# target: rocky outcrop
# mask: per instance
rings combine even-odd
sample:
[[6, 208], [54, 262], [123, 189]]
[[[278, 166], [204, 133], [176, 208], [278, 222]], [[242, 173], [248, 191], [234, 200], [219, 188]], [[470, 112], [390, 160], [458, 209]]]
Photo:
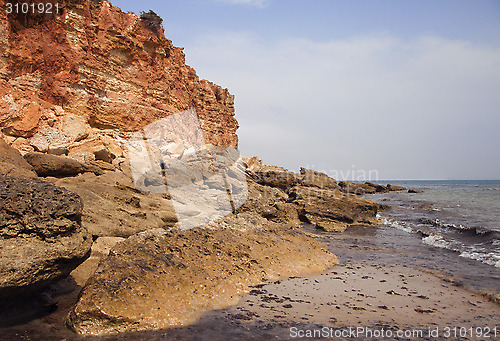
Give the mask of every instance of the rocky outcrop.
[[[255, 212], [266, 218], [274, 221], [296, 225], [301, 222], [309, 223], [328, 232], [341, 232], [351, 225], [368, 224], [378, 224], [376, 217], [380, 205], [373, 201], [352, 194], [376, 193], [378, 185], [370, 183], [365, 184], [346, 182], [338, 182], [325, 174], [317, 171], [301, 168], [299, 175], [280, 167], [266, 165], [257, 157], [245, 159], [246, 171], [252, 181], [249, 181], [249, 195], [246, 202], [238, 211], [250, 211]], [[385, 190], [385, 186], [379, 186]]]
[[405, 187], [388, 184], [387, 186], [382, 185], [369, 182], [361, 183], [357, 182], [341, 181], [339, 185], [342, 191], [346, 193], [350, 193], [358, 195], [372, 194], [377, 193], [384, 193], [392, 191], [399, 191], [406, 190]]
[[[326, 231], [339, 232], [353, 224], [375, 224], [378, 206], [375, 202], [342, 192], [334, 180], [324, 174], [304, 169], [299, 175], [282, 168], [265, 165], [257, 159], [246, 159], [248, 194], [246, 202], [233, 213], [197, 228], [178, 230], [175, 218], [175, 211], [166, 209], [174, 219], [156, 220], [162, 229], [154, 229], [155, 215], [160, 211], [160, 194], [131, 192], [133, 182], [122, 172], [110, 172], [97, 176], [87, 173], [74, 178], [61, 178], [57, 183], [78, 192], [90, 206], [89, 217], [93, 214], [102, 226], [113, 226], [124, 217], [112, 217], [121, 211], [147, 212], [134, 223], [144, 229], [141, 233], [123, 224], [112, 233], [108, 230], [92, 231], [100, 236], [115, 235], [129, 238], [115, 245], [107, 256], [102, 258], [95, 274], [88, 279], [77, 303], [68, 316], [67, 323], [70, 328], [81, 334], [99, 335], [126, 331], [167, 328], [193, 322], [204, 310], [221, 308], [232, 304], [253, 285], [271, 279], [324, 269], [336, 263], [336, 257], [328, 252], [319, 244], [294, 228], [302, 222], [310, 223]], [[266, 171], [276, 176], [271, 180], [261, 180]], [[107, 200], [107, 205], [101, 200], [91, 203], [98, 196]], [[157, 210], [148, 213], [145, 209], [153, 205]], [[113, 219], [104, 224], [107, 215]], [[278, 176], [279, 172], [286, 175], [283, 179]], [[135, 200], [124, 198], [130, 194]], [[255, 167], [248, 166], [253, 162]]]
[[[224, 89], [208, 81], [199, 79], [194, 69], [186, 65], [183, 49], [175, 46], [164, 35], [162, 29], [153, 29], [145, 22], [132, 13], [124, 13], [106, 1], [76, 0], [61, 0], [59, 4], [60, 14], [46, 15], [6, 15], [6, 11], [0, 12], [0, 130], [10, 138], [9, 144], [17, 144], [16, 148], [24, 152], [35, 151], [48, 152], [50, 147], [69, 152], [83, 141], [95, 139], [102, 140], [111, 139], [113, 144], [120, 145], [120, 139], [109, 132], [113, 130], [123, 138], [152, 122], [175, 113], [192, 108], [196, 110], [207, 143], [237, 147], [238, 143], [236, 132], [238, 124], [234, 117], [234, 96]], [[5, 1], [1, 0], [0, 7], [5, 8]]]
[[295, 204], [288, 201], [289, 197], [287, 193], [275, 187], [265, 186], [259, 184], [249, 179], [248, 184], [248, 197], [244, 204], [237, 210], [237, 213], [248, 212], [253, 212], [271, 221], [292, 226], [298, 226], [300, 223], [298, 208]]
[[387, 184], [387, 189], [388, 187], [389, 191], [399, 191], [408, 190], [404, 187], [402, 186], [393, 185], [391, 184]]
[[340, 180], [339, 185], [343, 192], [348, 193], [350, 193], [358, 195], [373, 194], [377, 192], [375, 187], [371, 185], [364, 183], [358, 183], [345, 181], [341, 181]]
[[47, 182], [36, 179], [26, 179], [4, 176], [0, 176], [0, 297], [2, 303], [15, 301], [38, 292], [45, 286], [66, 276], [86, 258], [91, 246], [92, 238], [81, 224], [82, 203], [77, 195]]
[[249, 291], [249, 287], [265, 281], [324, 269], [337, 263], [337, 258], [317, 242], [296, 231], [281, 227], [253, 213], [243, 213], [236, 215], [231, 215], [203, 227], [184, 231], [159, 229], [142, 232], [116, 245], [106, 258], [101, 261], [95, 274], [87, 283], [81, 294], [78, 302], [67, 318], [67, 323], [70, 328], [81, 334], [99, 335], [134, 330], [158, 329], [182, 325], [193, 321], [208, 309], [219, 309], [236, 303], [241, 295]]
[[314, 225], [317, 227], [329, 232], [343, 232], [349, 225], [366, 224], [377, 224], [376, 216], [379, 206], [378, 204], [370, 200], [360, 198], [354, 195], [345, 194], [339, 190], [320, 189], [315, 187], [296, 186], [290, 190], [290, 196], [295, 204], [299, 207], [299, 215], [301, 220]]

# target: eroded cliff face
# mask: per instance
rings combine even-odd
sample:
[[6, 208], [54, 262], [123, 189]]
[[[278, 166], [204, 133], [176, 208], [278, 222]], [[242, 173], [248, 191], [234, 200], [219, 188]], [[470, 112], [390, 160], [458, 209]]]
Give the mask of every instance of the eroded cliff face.
[[[238, 124], [234, 116], [234, 96], [224, 89], [206, 80], [200, 80], [194, 69], [186, 65], [183, 48], [176, 47], [164, 36], [163, 29], [156, 30], [132, 13], [124, 13], [106, 1], [74, 0], [58, 1], [61, 14], [5, 14], [5, 1], [0, 0], [0, 106], [0, 128], [10, 144], [23, 151], [44, 149], [51, 144], [62, 144], [99, 137], [101, 131], [114, 130], [126, 138], [126, 133], [135, 131], [160, 118], [191, 108], [196, 110], [207, 143], [237, 147], [238, 139], [236, 133]], [[67, 115], [79, 124], [68, 127]], [[84, 132], [73, 137], [75, 129]], [[45, 139], [40, 148], [40, 138]]]

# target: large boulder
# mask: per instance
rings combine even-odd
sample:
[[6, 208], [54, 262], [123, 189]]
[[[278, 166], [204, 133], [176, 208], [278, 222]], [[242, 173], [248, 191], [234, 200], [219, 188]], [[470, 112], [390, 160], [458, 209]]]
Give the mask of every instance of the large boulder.
[[49, 284], [66, 276], [86, 258], [91, 246], [92, 239], [87, 231], [81, 224], [82, 203], [78, 195], [39, 179], [26, 179], [4, 176], [0, 177], [0, 301], [4, 303], [16, 300], [36, 293]]
[[376, 216], [378, 208], [378, 204], [376, 202], [358, 197], [354, 195], [345, 194], [338, 190], [335, 191], [310, 187], [296, 186], [290, 190], [290, 196], [298, 207], [301, 220], [312, 224], [319, 228], [329, 232], [343, 232], [349, 225], [356, 224], [373, 224], [377, 222]]
[[103, 173], [102, 169], [94, 166], [83, 164], [73, 159], [63, 156], [39, 153], [29, 153], [24, 156], [25, 160], [30, 164], [38, 175], [39, 176], [49, 176], [58, 177], [75, 176], [81, 173], [88, 172], [93, 172], [99, 175]]
[[295, 230], [284, 228], [252, 213], [243, 213], [236, 215], [231, 215], [202, 227], [182, 231], [158, 229], [146, 231], [133, 236], [115, 246], [106, 258], [102, 259], [95, 273], [86, 283], [75, 306], [67, 317], [67, 325], [79, 334], [98, 335], [127, 331], [169, 328], [193, 322], [204, 312], [211, 309], [220, 309], [236, 303], [241, 296], [250, 291], [250, 286], [269, 280], [322, 270], [337, 264], [337, 258], [316, 241]]
[[15, 177], [30, 178], [36, 177], [37, 175], [34, 171], [32, 166], [26, 162], [26, 161], [19, 152], [15, 149], [11, 147], [0, 137], [0, 175], [15, 176]]

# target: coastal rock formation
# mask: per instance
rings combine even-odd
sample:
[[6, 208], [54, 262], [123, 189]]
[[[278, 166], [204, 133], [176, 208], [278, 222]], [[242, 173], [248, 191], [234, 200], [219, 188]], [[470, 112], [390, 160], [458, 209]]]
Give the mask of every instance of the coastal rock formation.
[[290, 190], [290, 195], [296, 205], [300, 207], [299, 214], [301, 220], [312, 224], [319, 228], [329, 232], [343, 232], [349, 225], [358, 224], [377, 224], [376, 214], [379, 208], [378, 204], [372, 201], [348, 194], [344, 194], [339, 190], [329, 190], [312, 187], [296, 186]]
[[297, 231], [282, 227], [252, 213], [243, 213], [236, 215], [231, 215], [203, 227], [184, 231], [157, 229], [140, 233], [116, 245], [100, 263], [95, 275], [88, 281], [81, 294], [78, 302], [67, 318], [68, 326], [80, 334], [96, 335], [135, 330], [158, 329], [181, 325], [192, 322], [206, 310], [222, 308], [236, 303], [241, 295], [249, 291], [249, 287], [269, 280], [325, 269], [337, 263], [337, 258], [319, 243]]
[[0, 297], [2, 303], [15, 301], [35, 293], [44, 287], [66, 276], [86, 258], [91, 246], [92, 238], [81, 224], [82, 203], [77, 195], [47, 182], [36, 179], [27, 179], [4, 176], [0, 176]]
[[[98, 140], [120, 154], [121, 138], [127, 138], [130, 134], [163, 117], [192, 108], [196, 110], [206, 143], [238, 147], [236, 131], [239, 125], [234, 117], [234, 96], [224, 89], [208, 81], [199, 79], [194, 69], [186, 65], [183, 48], [175, 47], [170, 40], [166, 39], [161, 28], [153, 28], [144, 20], [132, 13], [124, 13], [106, 1], [77, 0], [73, 1], [64, 0], [59, 2], [60, 13], [49, 15], [29, 15], [0, 13], [0, 130], [10, 138], [8, 142], [24, 153], [31, 151], [49, 152], [52, 148], [69, 156], [82, 157], [71, 150], [80, 146], [84, 142]], [[0, 7], [5, 8], [5, 1], [1, 0]]]
[[[376, 192], [378, 188], [384, 188], [384, 192], [389, 190], [384, 186], [367, 183], [363, 184], [347, 182], [341, 182], [337, 184], [336, 180], [323, 173], [317, 171], [301, 168], [299, 174], [291, 172], [281, 167], [267, 166], [257, 157], [245, 160], [249, 177], [252, 181], [249, 181], [249, 198], [240, 210], [256, 212], [264, 217], [278, 222], [296, 224], [301, 221], [312, 224], [328, 232], [343, 232], [349, 225], [370, 224], [377, 224], [376, 215], [380, 205], [373, 201], [361, 198], [350, 193], [362, 194]], [[256, 180], [260, 184], [254, 184], [252, 180]]]
[[361, 183], [357, 182], [341, 181], [339, 185], [342, 191], [346, 193], [350, 193], [358, 195], [372, 194], [377, 193], [384, 193], [392, 191], [399, 191], [406, 190], [405, 187], [388, 184], [387, 186], [382, 185], [369, 182]]
[[297, 226], [300, 224], [298, 208], [295, 204], [288, 201], [289, 197], [285, 192], [275, 187], [265, 186], [259, 184], [249, 179], [248, 184], [248, 197], [244, 204], [237, 210], [237, 213], [246, 212], [254, 212], [267, 219], [274, 222], [285, 224], [289, 226]]
[[387, 189], [388, 187], [389, 191], [401, 191], [406, 190], [406, 188], [402, 186], [393, 185], [391, 184], [387, 184]]
[[358, 195], [373, 194], [377, 192], [376, 187], [373, 186], [369, 184], [363, 183], [358, 183], [346, 181], [341, 181], [340, 180], [339, 185], [344, 193], [350, 193]]

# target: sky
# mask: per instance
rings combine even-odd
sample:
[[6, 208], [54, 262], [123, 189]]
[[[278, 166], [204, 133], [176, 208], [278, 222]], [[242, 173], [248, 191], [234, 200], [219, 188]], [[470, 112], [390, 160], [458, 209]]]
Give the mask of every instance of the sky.
[[127, 12], [154, 11], [162, 17], [166, 35], [175, 45], [185, 47], [186, 61], [200, 76], [226, 88], [235, 96], [236, 117], [240, 125], [238, 131], [240, 153], [247, 156], [259, 156], [265, 163], [282, 166], [294, 171], [304, 167], [322, 171], [339, 180], [426, 179], [500, 179], [500, 0], [381, 0], [377, 1], [325, 0], [115, 0], [111, 3]]

